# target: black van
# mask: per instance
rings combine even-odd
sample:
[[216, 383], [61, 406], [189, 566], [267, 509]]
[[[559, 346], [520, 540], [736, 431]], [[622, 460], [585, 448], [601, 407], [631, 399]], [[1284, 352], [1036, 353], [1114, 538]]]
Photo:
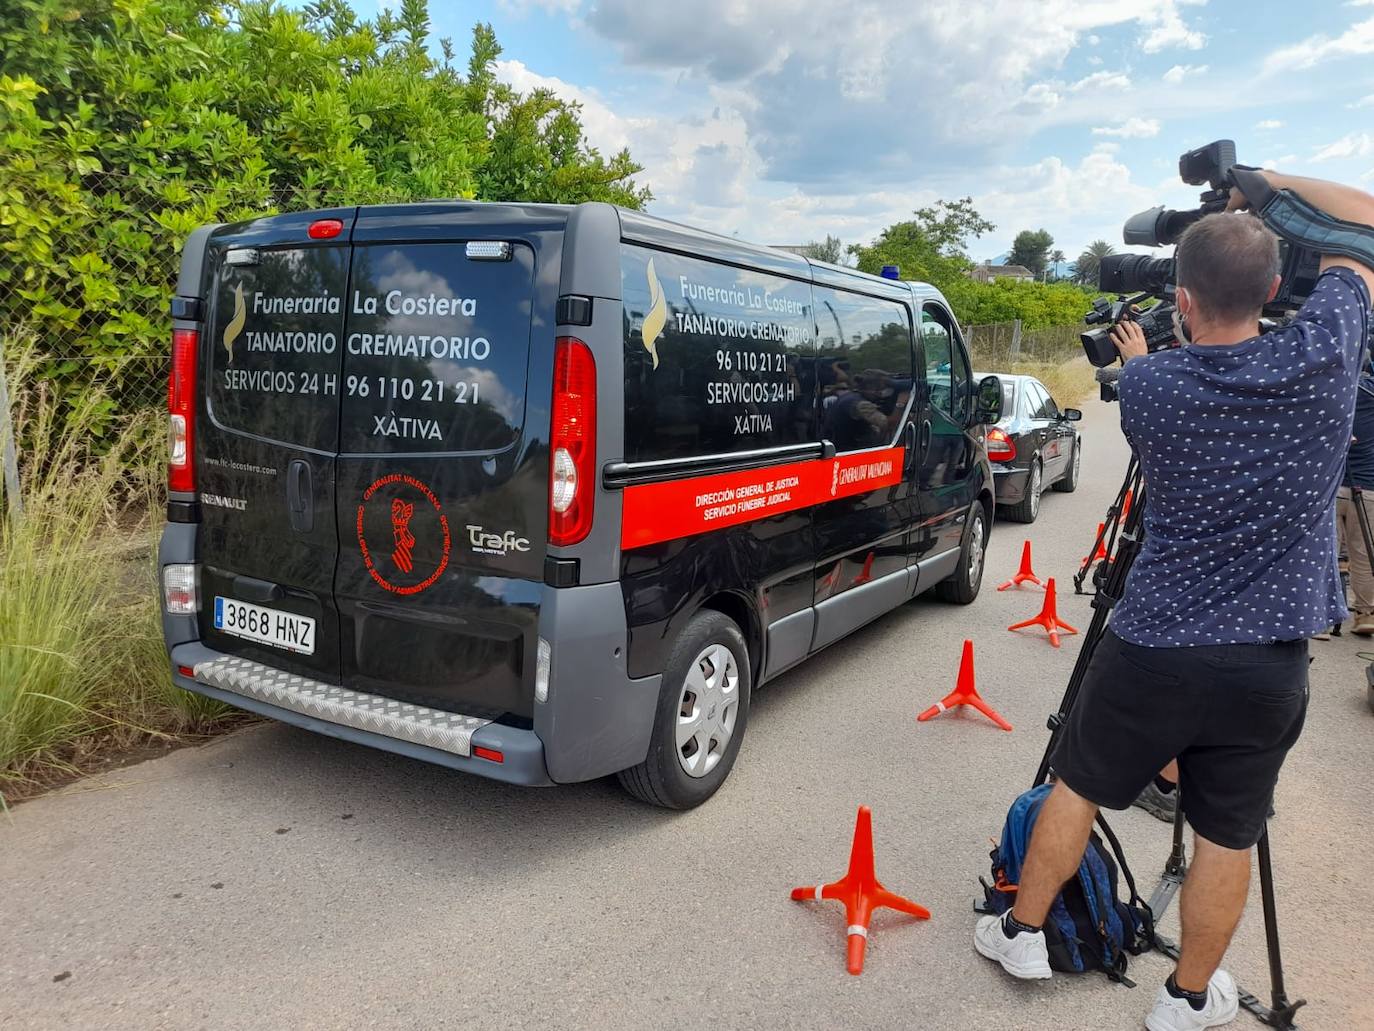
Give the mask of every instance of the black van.
[[994, 496], [981, 428], [999, 417], [1001, 389], [993, 376], [972, 387], [968, 357], [946, 303], [933, 287], [864, 275], [596, 203], [572, 207], [439, 202], [316, 211], [199, 228], [186, 242], [173, 310], [170, 501], [161, 547], [166, 641], [177, 685], [312, 730], [522, 785], [576, 782], [613, 773], [640, 799], [680, 809], [704, 802], [726, 777], [741, 746], [753, 688], [923, 590], [966, 604], [978, 594]]

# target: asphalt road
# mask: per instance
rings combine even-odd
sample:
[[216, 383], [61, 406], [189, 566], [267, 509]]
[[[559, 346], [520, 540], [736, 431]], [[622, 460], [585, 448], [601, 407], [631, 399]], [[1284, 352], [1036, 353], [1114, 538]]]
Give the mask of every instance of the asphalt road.
[[[1031, 780], [1078, 648], [1005, 630], [1038, 609], [1039, 594], [995, 591], [1014, 570], [1023, 538], [1033, 539], [1037, 571], [1068, 581], [1118, 485], [1127, 458], [1111, 407], [1088, 404], [1083, 486], [1072, 496], [1049, 493], [1034, 528], [997, 524], [983, 595], [968, 609], [918, 600], [843, 642], [758, 693], [740, 763], [721, 793], [702, 810], [676, 815], [634, 804], [610, 781], [554, 790], [514, 789], [278, 725], [263, 725], [75, 786], [0, 817], [0, 1026], [18, 1028], [510, 1027], [539, 1029], [762, 1028], [1138, 1028], [1169, 965], [1157, 955], [1134, 961], [1135, 990], [1087, 974], [1029, 986], [1013, 982], [971, 949], [972, 903], [1007, 805]], [[1315, 642], [1308, 727], [1280, 782], [1272, 834], [1289, 990], [1308, 999], [1303, 1028], [1374, 1028], [1374, 905], [1370, 905], [1374, 718], [1367, 708], [1357, 638]], [[879, 877], [933, 911], [929, 923], [885, 913], [876, 917], [863, 976], [846, 975], [841, 907], [789, 901], [792, 886], [837, 878], [844, 870], [857, 805], [873, 807]], [[980, 690], [1016, 727], [1009, 735], [976, 716], [948, 715], [918, 726], [915, 715], [952, 688], [963, 638], [974, 639]], [[1133, 809], [1115, 821], [1140, 880], [1152, 884], [1167, 853], [1168, 827]], [[1257, 887], [1227, 963], [1242, 983], [1268, 994]], [[1089, 622], [1088, 600], [1061, 593], [1061, 615], [1082, 628]]]

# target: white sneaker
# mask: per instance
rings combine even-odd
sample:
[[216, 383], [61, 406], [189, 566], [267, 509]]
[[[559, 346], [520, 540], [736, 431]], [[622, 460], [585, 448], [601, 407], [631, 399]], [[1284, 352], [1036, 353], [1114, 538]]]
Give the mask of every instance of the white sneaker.
[[974, 938], [975, 949], [984, 957], [999, 962], [1005, 971], [1018, 979], [1047, 979], [1051, 977], [1046, 941], [1043, 931], [1032, 933], [1021, 932], [1009, 939], [1004, 933], [1002, 915], [988, 914], [979, 918], [976, 924]]
[[1153, 1008], [1144, 1025], [1151, 1031], [1199, 1031], [1228, 1023], [1237, 1015], [1239, 1007], [1237, 986], [1227, 971], [1218, 969], [1209, 980], [1205, 1006], [1200, 1010], [1195, 1010], [1186, 999], [1175, 998], [1162, 985]]

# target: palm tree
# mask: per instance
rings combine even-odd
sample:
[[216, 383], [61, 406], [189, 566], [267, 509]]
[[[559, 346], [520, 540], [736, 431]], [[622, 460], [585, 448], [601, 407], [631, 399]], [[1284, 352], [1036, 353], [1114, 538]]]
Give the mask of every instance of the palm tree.
[[1073, 267], [1072, 276], [1075, 281], [1090, 286], [1095, 286], [1098, 280], [1098, 274], [1102, 258], [1115, 253], [1114, 246], [1103, 240], [1096, 240], [1091, 243], [1086, 250], [1081, 253]]
[[1052, 269], [1057, 280], [1059, 277], [1059, 266], [1067, 259], [1065, 254], [1061, 249], [1056, 249], [1049, 255], [1049, 263], [1047, 267], [1045, 280], [1048, 281], [1049, 272]]

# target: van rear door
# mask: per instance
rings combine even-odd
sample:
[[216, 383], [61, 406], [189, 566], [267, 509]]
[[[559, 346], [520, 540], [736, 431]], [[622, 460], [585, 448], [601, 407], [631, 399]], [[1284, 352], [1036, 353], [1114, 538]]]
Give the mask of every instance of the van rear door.
[[547, 529], [549, 395], [563, 212], [463, 203], [361, 209], [359, 214], [346, 312], [338, 493], [340, 552], [336, 588], [341, 617], [344, 685], [358, 690], [482, 718], [532, 719], [534, 666]]
[[265, 218], [220, 228], [211, 235], [207, 255], [209, 330], [201, 349], [202, 407], [196, 430], [196, 469], [202, 517], [197, 547], [202, 568], [201, 636], [211, 647], [300, 674], [336, 682], [339, 675], [338, 616], [332, 589], [339, 546], [334, 490], [349, 236], [356, 208]]

